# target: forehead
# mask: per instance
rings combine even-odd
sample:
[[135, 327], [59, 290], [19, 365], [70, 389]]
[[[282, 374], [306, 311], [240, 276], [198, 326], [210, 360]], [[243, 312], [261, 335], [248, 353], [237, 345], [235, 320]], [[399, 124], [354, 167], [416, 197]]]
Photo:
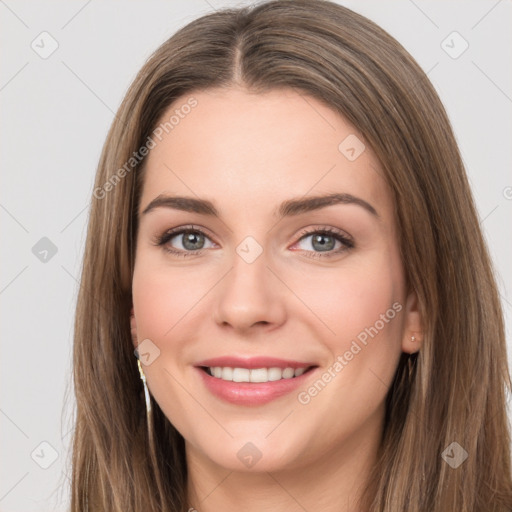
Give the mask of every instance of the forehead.
[[268, 205], [269, 215], [276, 204], [291, 197], [320, 193], [342, 192], [358, 196], [386, 211], [391, 209], [389, 189], [381, 175], [379, 162], [358, 131], [340, 115], [315, 98], [290, 89], [275, 90], [261, 94], [250, 93], [242, 89], [230, 88], [194, 92], [175, 101], [165, 112], [151, 136], [154, 144], [147, 157], [140, 210], [159, 194], [194, 195], [212, 200], [228, 213], [234, 213], [239, 207], [257, 209], [261, 214]]

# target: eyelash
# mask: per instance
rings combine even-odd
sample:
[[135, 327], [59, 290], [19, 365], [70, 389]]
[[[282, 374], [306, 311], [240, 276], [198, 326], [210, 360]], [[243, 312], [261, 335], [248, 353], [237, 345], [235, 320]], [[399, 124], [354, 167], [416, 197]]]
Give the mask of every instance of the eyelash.
[[[352, 249], [355, 245], [352, 239], [342, 234], [342, 232], [330, 227], [321, 227], [323, 228], [306, 229], [301, 232], [296, 243], [300, 241], [308, 235], [317, 234], [331, 236], [342, 243], [345, 246], [339, 249], [323, 253], [322, 252], [306, 251], [310, 254], [306, 257], [315, 258], [327, 258], [335, 256], [345, 251]], [[202, 230], [191, 225], [175, 228], [165, 232], [161, 235], [156, 237], [154, 241], [154, 245], [161, 246], [167, 252], [175, 256], [183, 257], [196, 256], [202, 254], [203, 249], [192, 251], [187, 251], [171, 249], [165, 245], [168, 241], [178, 235], [186, 233], [199, 233], [209, 238], [207, 234]]]

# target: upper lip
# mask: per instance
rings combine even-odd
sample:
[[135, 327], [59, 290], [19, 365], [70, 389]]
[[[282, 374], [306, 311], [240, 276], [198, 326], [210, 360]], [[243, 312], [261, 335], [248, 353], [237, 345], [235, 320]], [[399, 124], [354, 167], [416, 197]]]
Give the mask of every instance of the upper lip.
[[300, 368], [308, 368], [315, 365], [309, 362], [302, 362], [291, 360], [287, 360], [262, 356], [242, 358], [241, 357], [226, 356], [220, 357], [208, 359], [199, 362], [194, 366], [203, 367], [220, 367], [243, 368], [251, 369], [266, 368], [291, 368], [295, 369]]

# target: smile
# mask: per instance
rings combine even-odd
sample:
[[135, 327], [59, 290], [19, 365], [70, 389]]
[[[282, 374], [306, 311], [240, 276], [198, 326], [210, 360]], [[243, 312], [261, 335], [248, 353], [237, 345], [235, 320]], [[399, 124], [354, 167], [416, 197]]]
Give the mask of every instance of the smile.
[[225, 381], [240, 382], [262, 383], [278, 381], [284, 379], [291, 379], [300, 376], [308, 370], [305, 368], [295, 368], [288, 367], [283, 369], [278, 367], [262, 368], [251, 369], [236, 367], [236, 368], [215, 366], [203, 368], [212, 376]]
[[305, 379], [309, 379], [311, 374], [320, 367], [312, 362], [301, 362], [260, 356], [256, 357], [240, 357], [224, 356], [197, 362], [194, 366], [207, 392], [218, 399], [239, 406], [260, 406], [290, 394], [301, 386], [305, 386]]

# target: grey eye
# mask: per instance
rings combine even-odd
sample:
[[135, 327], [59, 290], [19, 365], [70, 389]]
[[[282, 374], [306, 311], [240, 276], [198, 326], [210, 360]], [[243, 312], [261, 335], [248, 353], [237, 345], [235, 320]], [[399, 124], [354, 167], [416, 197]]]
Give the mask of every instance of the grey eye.
[[299, 244], [303, 242], [308, 239], [312, 239], [309, 243], [305, 243], [306, 247], [299, 247], [303, 250], [314, 250], [320, 252], [331, 251], [335, 249], [336, 242], [341, 243], [337, 240], [335, 236], [327, 234], [317, 233], [304, 236], [299, 242]]
[[[200, 250], [204, 248], [207, 237], [202, 233], [195, 231], [188, 230], [176, 234], [169, 239], [169, 244], [178, 249], [191, 251]], [[171, 242], [175, 239], [179, 240], [180, 242], [177, 247]]]

